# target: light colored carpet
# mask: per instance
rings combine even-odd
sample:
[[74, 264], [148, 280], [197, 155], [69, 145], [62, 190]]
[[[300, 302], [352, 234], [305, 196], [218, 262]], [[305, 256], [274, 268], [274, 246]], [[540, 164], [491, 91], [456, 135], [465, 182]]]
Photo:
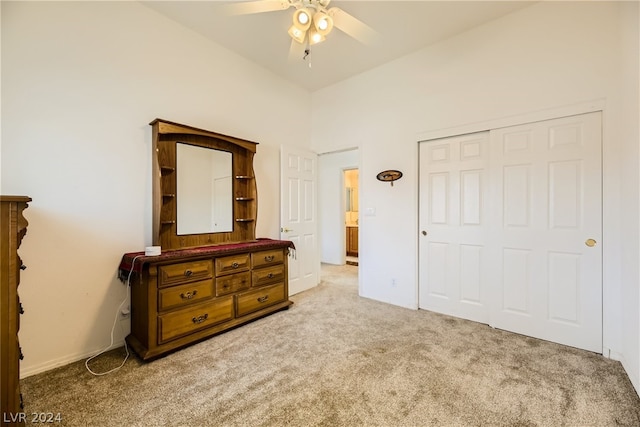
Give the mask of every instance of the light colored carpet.
[[[323, 265], [321, 285], [292, 297], [293, 307], [149, 363], [143, 363], [133, 356], [120, 371], [103, 377], [93, 377], [80, 362], [21, 380], [26, 412], [60, 412], [64, 426], [394, 426], [640, 426], [640, 400], [619, 363], [595, 354], [494, 329], [487, 326], [421, 310], [413, 311], [358, 297], [357, 292], [357, 267]], [[116, 349], [93, 362], [92, 367], [98, 371], [118, 364], [123, 352]]]

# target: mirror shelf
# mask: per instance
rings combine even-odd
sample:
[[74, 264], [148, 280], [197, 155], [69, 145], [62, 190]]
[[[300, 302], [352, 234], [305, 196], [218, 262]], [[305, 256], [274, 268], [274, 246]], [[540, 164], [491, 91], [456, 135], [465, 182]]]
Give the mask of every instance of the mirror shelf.
[[[153, 132], [153, 244], [159, 246], [164, 250], [171, 250], [255, 240], [255, 225], [257, 209], [257, 190], [253, 167], [253, 159], [258, 143], [160, 119], [150, 122]], [[195, 163], [203, 163], [202, 157], [209, 151], [221, 153], [219, 160], [209, 160], [212, 171], [198, 170], [185, 177], [187, 172], [198, 167]], [[228, 178], [216, 177], [213, 169], [224, 169], [230, 169]], [[194, 157], [189, 157], [184, 153], [195, 151]], [[202, 182], [193, 182], [199, 176], [204, 176]], [[218, 227], [218, 219], [226, 218]], [[221, 188], [216, 187], [215, 182], [220, 182]], [[200, 226], [198, 222], [208, 223]], [[204, 218], [193, 218], [199, 215]]]

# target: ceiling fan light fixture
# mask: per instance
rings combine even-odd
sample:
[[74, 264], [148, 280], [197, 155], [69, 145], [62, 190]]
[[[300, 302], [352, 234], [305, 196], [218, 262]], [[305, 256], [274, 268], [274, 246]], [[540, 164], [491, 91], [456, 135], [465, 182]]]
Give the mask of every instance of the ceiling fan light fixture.
[[333, 27], [333, 19], [328, 15], [322, 11], [318, 11], [313, 17], [314, 26], [317, 32], [323, 36], [328, 35], [331, 31]]
[[306, 31], [302, 30], [301, 30], [294, 25], [292, 25], [288, 31], [288, 33], [292, 38], [294, 40], [299, 43], [304, 43], [306, 36]]
[[310, 28], [312, 19], [311, 14], [308, 10], [304, 8], [300, 8], [295, 11], [293, 15], [293, 25], [302, 31], [306, 31]]
[[309, 44], [312, 45], [319, 43], [325, 40], [326, 39], [324, 35], [314, 29], [310, 29], [309, 32]]

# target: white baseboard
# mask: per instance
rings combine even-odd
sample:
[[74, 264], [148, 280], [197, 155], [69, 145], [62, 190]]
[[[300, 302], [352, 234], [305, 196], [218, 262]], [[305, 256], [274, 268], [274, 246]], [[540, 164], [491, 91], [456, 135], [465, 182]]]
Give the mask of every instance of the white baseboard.
[[628, 376], [637, 394], [640, 396], [640, 377], [639, 373], [634, 371], [630, 365], [625, 360], [623, 354], [613, 351], [609, 348], [603, 347], [603, 356], [610, 359], [620, 362]]
[[610, 359], [618, 361], [621, 361], [622, 356], [623, 355], [619, 353], [611, 350], [611, 349], [604, 347], [603, 348], [603, 356]]
[[618, 355], [621, 356], [617, 359], [614, 359], [620, 361], [632, 384], [635, 390], [640, 398], [640, 373], [636, 369], [638, 368], [638, 364], [634, 365], [627, 362], [623, 355]]
[[102, 351], [109, 351], [124, 346], [124, 340], [115, 343], [110, 347], [106, 349], [97, 349], [90, 352], [86, 352], [67, 355], [61, 358], [48, 361], [39, 365], [30, 366], [26, 369], [21, 366], [20, 371], [20, 377], [21, 379], [38, 374], [82, 360], [86, 359]]

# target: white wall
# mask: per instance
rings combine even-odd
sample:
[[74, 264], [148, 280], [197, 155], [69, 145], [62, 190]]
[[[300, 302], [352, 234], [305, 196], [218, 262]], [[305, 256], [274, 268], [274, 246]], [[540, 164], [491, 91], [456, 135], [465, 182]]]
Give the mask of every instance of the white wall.
[[[2, 120], [0, 120], [0, 190], [2, 189]], [[2, 56], [0, 53], [0, 101], [2, 98]], [[2, 7], [0, 2], [0, 23], [2, 20]], [[2, 102], [0, 102], [0, 119], [2, 116]], [[2, 31], [0, 31], [0, 46], [2, 46]], [[0, 51], [1, 54], [1, 48]]]
[[[23, 272], [19, 292], [26, 311], [21, 321], [20, 340], [26, 357], [20, 366], [23, 377], [81, 358], [107, 346], [116, 309], [127, 291], [115, 276], [122, 253], [141, 250], [151, 244], [151, 127], [147, 124], [157, 117], [259, 142], [255, 163], [259, 200], [257, 235], [278, 238], [279, 218], [279, 144], [306, 147], [310, 144], [310, 94], [231, 52], [174, 23], [137, 2], [2, 2], [2, 194], [23, 194], [34, 199], [25, 213], [30, 225], [20, 253], [28, 269]], [[120, 344], [129, 330], [129, 321], [121, 321], [115, 329], [115, 341]], [[288, 117], [284, 127], [281, 118]]]
[[[640, 344], [639, 287], [638, 176], [638, 4], [634, 2], [542, 2], [320, 91], [313, 93], [312, 147], [319, 151], [331, 151], [358, 145], [361, 152], [360, 181], [360, 243], [359, 258], [363, 296], [411, 308], [417, 308], [418, 260], [418, 210], [417, 141], [424, 135], [440, 129], [468, 127], [509, 117], [599, 100], [604, 106], [604, 311], [604, 352], [621, 359], [636, 388], [640, 390], [638, 351]], [[399, 169], [405, 174], [393, 187], [375, 180], [375, 175], [383, 169]], [[374, 215], [366, 216], [367, 207], [376, 211]]]
[[621, 211], [622, 234], [621, 263], [622, 288], [621, 292], [622, 304], [620, 325], [611, 325], [619, 328], [622, 345], [621, 359], [636, 389], [640, 394], [640, 284], [640, 222], [640, 196], [640, 170], [639, 166], [640, 146], [640, 104], [639, 100], [640, 86], [640, 77], [638, 53], [640, 49], [640, 3], [634, 2], [621, 7], [620, 45], [619, 49], [623, 52], [635, 52], [635, 55], [621, 56], [619, 64], [621, 79], [626, 87], [620, 94], [619, 103], [625, 107], [620, 110], [619, 125], [619, 136], [622, 148], [621, 164], [623, 177], [622, 182], [621, 197], [623, 201]]
[[340, 265], [345, 263], [346, 248], [344, 182], [344, 169], [358, 168], [359, 156], [357, 148], [352, 150], [322, 154], [318, 158], [318, 195], [320, 239], [321, 262]]

